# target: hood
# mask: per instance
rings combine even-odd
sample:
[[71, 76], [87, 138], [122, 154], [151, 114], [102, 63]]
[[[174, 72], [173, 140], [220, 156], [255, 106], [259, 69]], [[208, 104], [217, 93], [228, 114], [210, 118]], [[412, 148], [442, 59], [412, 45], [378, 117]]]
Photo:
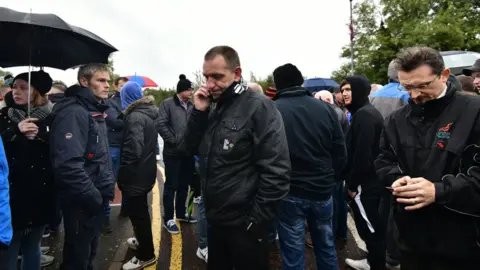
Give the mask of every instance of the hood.
[[154, 105], [153, 100], [154, 102], [154, 97], [152, 96], [146, 96], [142, 98], [137, 100], [129, 105], [119, 116], [119, 118], [123, 118], [135, 111], [135, 112], [139, 112], [144, 114], [153, 119], [155, 119], [159, 117], [158, 108]]
[[55, 104], [52, 114], [56, 114], [60, 111], [73, 104], [78, 103], [88, 111], [91, 112], [104, 113], [108, 107], [102, 100], [98, 100], [93, 94], [90, 89], [77, 85], [73, 85], [66, 89], [64, 93], [64, 98], [59, 101], [59, 102]]
[[349, 111], [353, 114], [367, 103], [369, 103], [369, 99], [368, 97], [370, 93], [371, 89], [371, 85], [369, 81], [365, 76], [361, 75], [353, 75], [355, 76], [350, 76], [345, 79], [351, 86], [352, 96], [352, 100], [351, 104], [346, 106]]
[[56, 93], [54, 94], [49, 94], [48, 97], [49, 101], [53, 103], [56, 103], [60, 101], [60, 100], [64, 98], [65, 94], [63, 93]]

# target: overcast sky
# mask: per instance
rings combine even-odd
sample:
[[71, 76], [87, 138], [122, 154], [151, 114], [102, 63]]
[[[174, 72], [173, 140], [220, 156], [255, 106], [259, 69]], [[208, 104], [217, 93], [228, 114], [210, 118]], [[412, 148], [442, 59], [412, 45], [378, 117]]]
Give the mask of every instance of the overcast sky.
[[[349, 31], [347, 25], [349, 18], [349, 1], [313, 0], [300, 0], [290, 1], [260, 0], [227, 1], [217, 0], [139, 0], [122, 2], [117, 0], [23, 0], [19, 1], [2, 1], [6, 7], [25, 12], [31, 10], [35, 13], [54, 13], [69, 23], [89, 30], [100, 36], [120, 50], [114, 54], [115, 72], [123, 76], [136, 74], [150, 77], [162, 87], [175, 87], [180, 73], [193, 80], [193, 72], [202, 68], [203, 56], [207, 50], [216, 45], [229, 45], [236, 49], [239, 53], [245, 78], [250, 80], [250, 71], [261, 77], [268, 75], [278, 66], [290, 62], [296, 65], [307, 77], [328, 77], [342, 62], [339, 56], [342, 46], [349, 43]], [[60, 79], [69, 84], [76, 82], [76, 72], [72, 70], [64, 71], [52, 69], [46, 69], [54, 79]], [[16, 74], [27, 68], [13, 68], [7, 69]]]

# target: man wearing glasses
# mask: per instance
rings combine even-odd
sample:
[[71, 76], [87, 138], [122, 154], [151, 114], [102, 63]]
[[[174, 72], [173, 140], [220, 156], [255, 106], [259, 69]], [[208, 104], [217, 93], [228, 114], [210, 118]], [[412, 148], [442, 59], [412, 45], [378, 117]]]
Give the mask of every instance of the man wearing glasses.
[[479, 97], [458, 94], [458, 84], [449, 83], [450, 70], [445, 68], [444, 62], [438, 51], [427, 47], [413, 47], [400, 51], [396, 60], [399, 67], [399, 82], [411, 97], [408, 105], [395, 112], [387, 118], [380, 142], [381, 153], [375, 163], [378, 175], [385, 185], [387, 189], [391, 189], [395, 199], [393, 213], [398, 229], [398, 242], [402, 257], [401, 262], [402, 270], [417, 269], [427, 270], [432, 269], [472, 269], [480, 253], [480, 103]]

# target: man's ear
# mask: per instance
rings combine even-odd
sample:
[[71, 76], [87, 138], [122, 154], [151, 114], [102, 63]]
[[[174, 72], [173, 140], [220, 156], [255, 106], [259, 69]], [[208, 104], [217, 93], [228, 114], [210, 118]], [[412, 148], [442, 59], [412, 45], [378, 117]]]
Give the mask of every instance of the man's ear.
[[89, 84], [87, 78], [83, 77], [81, 79], [80, 77], [79, 84], [84, 87], [88, 87]]
[[236, 67], [234, 71], [235, 75], [235, 81], [240, 81], [242, 76], [242, 71], [241, 67], [237, 67], [237, 69]]
[[441, 79], [443, 83], [446, 83], [448, 80], [451, 73], [450, 69], [446, 68], [441, 74]]

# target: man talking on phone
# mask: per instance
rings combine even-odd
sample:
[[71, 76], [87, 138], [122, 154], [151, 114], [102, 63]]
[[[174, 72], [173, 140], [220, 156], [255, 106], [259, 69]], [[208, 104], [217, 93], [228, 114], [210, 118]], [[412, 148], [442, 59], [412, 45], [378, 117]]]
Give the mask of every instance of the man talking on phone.
[[226, 46], [218, 46], [209, 50], [204, 57], [203, 72], [206, 82], [194, 94], [194, 107], [188, 122], [185, 140], [190, 151], [199, 156], [200, 177], [208, 224], [208, 248], [209, 252], [208, 269], [264, 270], [269, 268], [268, 253], [268, 232], [276, 215], [279, 202], [288, 194], [289, 188], [290, 161], [283, 121], [274, 103], [263, 95], [253, 91], [248, 91], [248, 87], [242, 78], [242, 71], [238, 54], [233, 48]]

